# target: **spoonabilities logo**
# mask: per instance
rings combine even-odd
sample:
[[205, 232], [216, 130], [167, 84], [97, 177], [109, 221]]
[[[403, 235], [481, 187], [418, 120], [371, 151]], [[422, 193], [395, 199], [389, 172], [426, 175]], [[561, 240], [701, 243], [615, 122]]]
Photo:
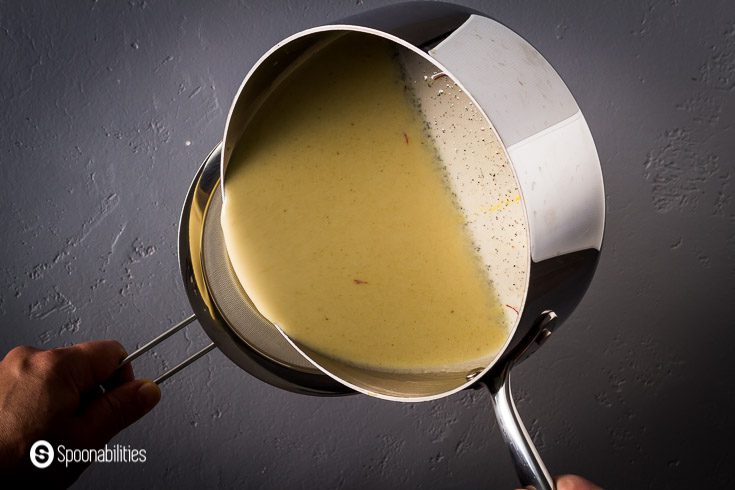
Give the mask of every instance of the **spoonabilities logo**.
[[50, 443], [44, 440], [39, 440], [31, 446], [30, 453], [30, 458], [33, 465], [41, 469], [46, 468], [54, 461], [54, 450]]

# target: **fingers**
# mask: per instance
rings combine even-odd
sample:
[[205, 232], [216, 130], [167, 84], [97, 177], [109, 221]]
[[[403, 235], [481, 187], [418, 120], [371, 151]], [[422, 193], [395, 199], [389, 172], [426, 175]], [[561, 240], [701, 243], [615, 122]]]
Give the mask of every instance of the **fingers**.
[[119, 342], [111, 340], [104, 340], [77, 344], [70, 347], [51, 350], [57, 352], [60, 358], [57, 368], [62, 371], [58, 375], [65, 376], [77, 390], [81, 394], [93, 389], [107, 381], [115, 374], [117, 379], [124, 382], [132, 380], [132, 369], [128, 366], [124, 367], [120, 372], [116, 373], [120, 363], [126, 355], [126, 351]]
[[7, 352], [6, 356], [4, 357], [3, 361], [7, 360], [12, 363], [13, 362], [30, 357], [33, 354], [41, 351], [39, 349], [24, 345], [14, 347], [14, 348]]
[[128, 363], [123, 366], [119, 367], [109, 379], [104, 383], [102, 383], [106, 390], [111, 389], [121, 384], [126, 383], [135, 379], [134, 373], [133, 369], [132, 364]]
[[577, 475], [561, 475], [556, 480], [557, 490], [602, 490], [602, 488], [591, 482]]
[[84, 429], [83, 442], [88, 447], [99, 447], [103, 445], [119, 432], [139, 419], [148, 412], [159, 402], [161, 395], [159, 387], [150, 381], [144, 380], [134, 380], [112, 389], [103, 395], [92, 400], [80, 416], [80, 424]]

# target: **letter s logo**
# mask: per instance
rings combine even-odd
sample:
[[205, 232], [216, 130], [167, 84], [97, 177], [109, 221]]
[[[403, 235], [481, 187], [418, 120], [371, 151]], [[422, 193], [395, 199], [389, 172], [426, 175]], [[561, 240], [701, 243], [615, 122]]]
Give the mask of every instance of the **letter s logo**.
[[53, 462], [54, 456], [54, 450], [50, 443], [44, 440], [39, 440], [33, 444], [30, 450], [30, 458], [33, 465], [41, 469], [46, 468]]

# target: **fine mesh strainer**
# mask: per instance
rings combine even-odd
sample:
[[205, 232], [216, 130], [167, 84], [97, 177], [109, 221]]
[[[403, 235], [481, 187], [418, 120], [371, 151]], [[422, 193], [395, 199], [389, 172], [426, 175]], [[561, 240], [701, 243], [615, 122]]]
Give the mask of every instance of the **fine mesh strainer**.
[[[232, 105], [223, 141], [205, 160], [191, 184], [182, 212], [179, 231], [179, 256], [182, 275], [194, 315], [133, 352], [124, 362], [128, 362], [196, 319], [214, 342], [155, 380], [163, 381], [216, 346], [245, 371], [274, 386], [299, 393], [326, 396], [360, 392], [390, 400], [413, 401], [437, 399], [481, 382], [490, 390], [501, 430], [511, 451], [521, 483], [538, 490], [555, 488], [522, 423], [511, 398], [509, 376], [511, 367], [534, 351], [574, 309], [590, 283], [598, 260], [604, 225], [604, 195], [600, 165], [590, 131], [577, 105], [561, 78], [538, 52], [517, 34], [495, 21], [463, 7], [433, 2], [416, 2], [377, 9], [337, 23], [302, 31], [271, 48], [248, 73]], [[307, 63], [311, 52], [347, 36], [376, 36], [394, 42], [407, 80], [413, 87], [462, 212], [468, 217], [468, 229], [506, 307], [509, 336], [502, 351], [482, 365], [429, 373], [391, 373], [371, 371], [327, 357], [298, 344], [258, 313], [231, 269], [220, 224], [222, 200], [221, 183], [234, 148], [265, 98], [300, 64]], [[455, 107], [470, 107], [485, 124], [468, 123], [465, 113], [452, 110], [436, 96], [441, 92], [466, 102]], [[450, 157], [459, 146], [479, 158], [462, 159]]]
[[123, 364], [131, 361], [197, 319], [213, 342], [157, 378], [155, 383], [161, 383], [204, 355], [216, 346], [241, 367], [259, 379], [284, 389], [300, 393], [316, 395], [338, 395], [352, 393], [350, 389], [332, 380], [294, 349], [280, 333], [253, 308], [235, 275], [229, 262], [220, 223], [222, 195], [219, 191], [220, 177], [221, 145], [218, 145], [206, 158], [196, 175], [188, 193], [182, 212], [179, 229], [179, 251], [180, 265], [186, 289], [194, 314], [139, 348], [123, 360]]

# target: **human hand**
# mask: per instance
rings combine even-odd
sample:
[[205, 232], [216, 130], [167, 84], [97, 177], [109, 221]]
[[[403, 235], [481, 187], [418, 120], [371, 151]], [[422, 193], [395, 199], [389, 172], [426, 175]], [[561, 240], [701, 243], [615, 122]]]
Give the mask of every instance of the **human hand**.
[[556, 486], [557, 490], [602, 490], [602, 488], [595, 484], [577, 475], [563, 475], [556, 478]]
[[[574, 475], [563, 475], [555, 478], [556, 490], [602, 490], [602, 488], [591, 482], [581, 477]], [[523, 490], [522, 488], [517, 490]]]
[[[70, 464], [67, 468], [56, 462], [44, 470], [33, 467], [29, 457], [30, 446], [36, 441], [43, 439], [55, 446], [63, 443], [67, 448], [96, 449], [103, 447], [114, 435], [143, 416], [157, 404], [161, 395], [158, 386], [149, 381], [135, 379], [130, 365], [117, 369], [126, 352], [117, 341], [106, 340], [81, 343], [68, 347], [43, 351], [25, 346], [13, 348], [0, 363], [0, 472], [3, 482], [22, 482], [24, 487], [51, 483], [54, 487], [67, 486], [74, 482], [85, 468], [87, 464]], [[98, 388], [104, 384], [108, 389], [103, 395]]]

